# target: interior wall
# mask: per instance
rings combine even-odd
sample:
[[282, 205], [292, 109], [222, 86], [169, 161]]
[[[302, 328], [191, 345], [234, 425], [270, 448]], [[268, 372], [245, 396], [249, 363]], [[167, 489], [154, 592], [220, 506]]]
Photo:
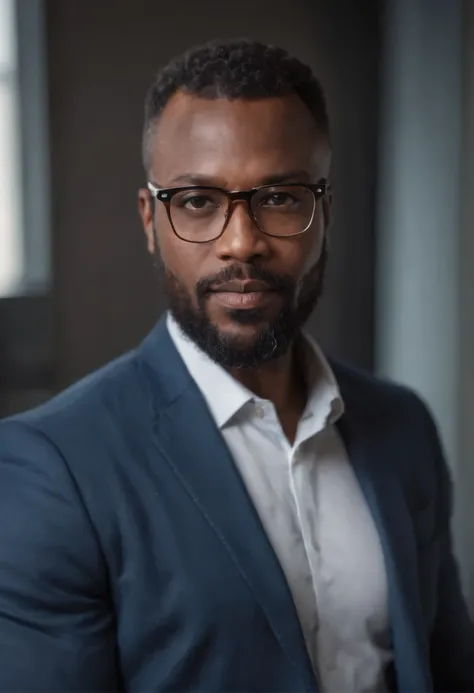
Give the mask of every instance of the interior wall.
[[345, 0], [293, 0], [290, 13], [287, 2], [244, 0], [236, 3], [202, 0], [198, 8], [188, 0], [178, 3], [165, 3], [159, 0], [116, 0], [112, 3], [89, 0], [46, 0], [51, 147], [54, 290], [56, 387], [62, 387], [136, 344], [152, 325], [165, 306], [147, 254], [136, 210], [136, 189], [144, 183], [140, 160], [140, 143], [144, 94], [158, 67], [179, 51], [211, 38], [245, 36], [282, 45], [312, 66], [327, 91], [333, 128], [335, 217], [330, 247], [331, 259], [325, 299], [311, 325], [326, 348], [336, 355], [370, 368], [373, 360], [373, 297], [374, 213], [378, 95], [378, 2], [371, 0], [362, 5]]
[[465, 0], [463, 4], [462, 23], [463, 28], [462, 115], [461, 204], [461, 218], [458, 253], [459, 263], [458, 275], [459, 281], [459, 306], [457, 362], [458, 366], [457, 381], [459, 392], [457, 427], [458, 443], [458, 478], [455, 528], [463, 561], [465, 584], [474, 619], [474, 512], [472, 500], [474, 493], [474, 428], [472, 424], [472, 413], [474, 409], [474, 370], [473, 365], [474, 343], [474, 198], [472, 192], [474, 188], [474, 4], [469, 0]]
[[385, 17], [384, 56], [379, 178], [379, 225], [377, 237], [377, 369], [383, 375], [405, 384], [419, 392], [429, 405], [437, 422], [454, 481], [454, 505], [453, 532], [467, 598], [474, 615], [474, 519], [472, 504], [474, 489], [472, 412], [474, 403], [474, 371], [471, 364], [474, 347], [474, 237], [472, 232], [474, 220], [474, 7], [471, 0], [400, 0], [390, 4]]
[[377, 367], [381, 374], [408, 385], [420, 393], [430, 405], [438, 423], [449, 458], [455, 470], [458, 453], [457, 415], [458, 393], [457, 373], [458, 285], [459, 268], [458, 247], [461, 140], [462, 0], [399, 0], [390, 4], [385, 17], [383, 92], [380, 127], [379, 208], [377, 275]]

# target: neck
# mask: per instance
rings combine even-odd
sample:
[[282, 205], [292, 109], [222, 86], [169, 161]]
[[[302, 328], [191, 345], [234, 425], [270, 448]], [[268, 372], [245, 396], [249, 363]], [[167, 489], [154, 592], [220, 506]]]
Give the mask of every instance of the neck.
[[230, 374], [258, 397], [271, 401], [274, 405], [280, 419], [298, 421], [304, 411], [307, 396], [305, 378], [301, 366], [303, 359], [298, 358], [298, 346], [294, 345], [285, 355], [274, 361], [253, 369], [229, 369]]

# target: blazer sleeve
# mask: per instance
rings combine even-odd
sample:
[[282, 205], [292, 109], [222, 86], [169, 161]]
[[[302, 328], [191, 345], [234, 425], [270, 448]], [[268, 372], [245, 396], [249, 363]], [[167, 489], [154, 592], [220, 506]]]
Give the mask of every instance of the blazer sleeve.
[[437, 608], [430, 644], [431, 664], [434, 692], [439, 693], [474, 693], [474, 629], [463, 594], [457, 563], [453, 553], [451, 533], [452, 501], [452, 486], [451, 479], [435, 427], [431, 420], [436, 449], [438, 528], [437, 534], [440, 545], [441, 560], [438, 579]]
[[77, 488], [60, 453], [46, 436], [22, 421], [10, 420], [0, 424], [0, 691], [9, 693], [95, 691], [116, 691], [120, 688], [116, 671], [113, 613], [107, 598], [106, 573], [98, 542]]

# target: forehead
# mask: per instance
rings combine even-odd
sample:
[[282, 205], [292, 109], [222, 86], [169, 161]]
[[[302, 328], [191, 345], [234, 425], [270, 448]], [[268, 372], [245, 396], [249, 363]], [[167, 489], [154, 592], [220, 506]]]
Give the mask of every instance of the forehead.
[[156, 128], [153, 140], [152, 167], [154, 177], [160, 185], [169, 185], [177, 178], [190, 173], [215, 180], [215, 184], [233, 188], [257, 185], [262, 178], [290, 171], [305, 171], [308, 178], [320, 178], [328, 174], [323, 169], [328, 166], [328, 147], [325, 139], [318, 131], [313, 117], [302, 101], [295, 95], [255, 100], [241, 99], [207, 99], [178, 93], [168, 103]]

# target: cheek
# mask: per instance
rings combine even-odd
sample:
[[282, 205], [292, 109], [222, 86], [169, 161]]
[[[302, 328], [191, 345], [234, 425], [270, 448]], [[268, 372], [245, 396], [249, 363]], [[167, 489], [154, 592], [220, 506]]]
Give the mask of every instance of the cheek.
[[303, 235], [304, 253], [304, 274], [309, 269], [311, 269], [318, 261], [321, 255], [324, 243], [325, 235], [325, 222], [322, 207], [320, 207], [316, 212], [311, 228]]
[[313, 221], [313, 224], [309, 230], [302, 235], [289, 240], [284, 249], [282, 259], [287, 273], [292, 274], [295, 278], [300, 279], [304, 277], [315, 265], [318, 261], [322, 252], [324, 241], [324, 223], [322, 215]]
[[162, 262], [166, 269], [178, 276], [182, 275], [181, 268], [183, 260], [183, 250], [186, 251], [181, 247], [186, 244], [176, 236], [172, 229], [164, 206], [160, 205], [156, 211], [155, 220], [155, 224], [158, 247], [161, 256]]
[[162, 226], [157, 228], [158, 246], [164, 268], [173, 275], [192, 293], [200, 275], [200, 268], [202, 264], [202, 249], [195, 244], [191, 244], [181, 240], [173, 233], [172, 229]]

